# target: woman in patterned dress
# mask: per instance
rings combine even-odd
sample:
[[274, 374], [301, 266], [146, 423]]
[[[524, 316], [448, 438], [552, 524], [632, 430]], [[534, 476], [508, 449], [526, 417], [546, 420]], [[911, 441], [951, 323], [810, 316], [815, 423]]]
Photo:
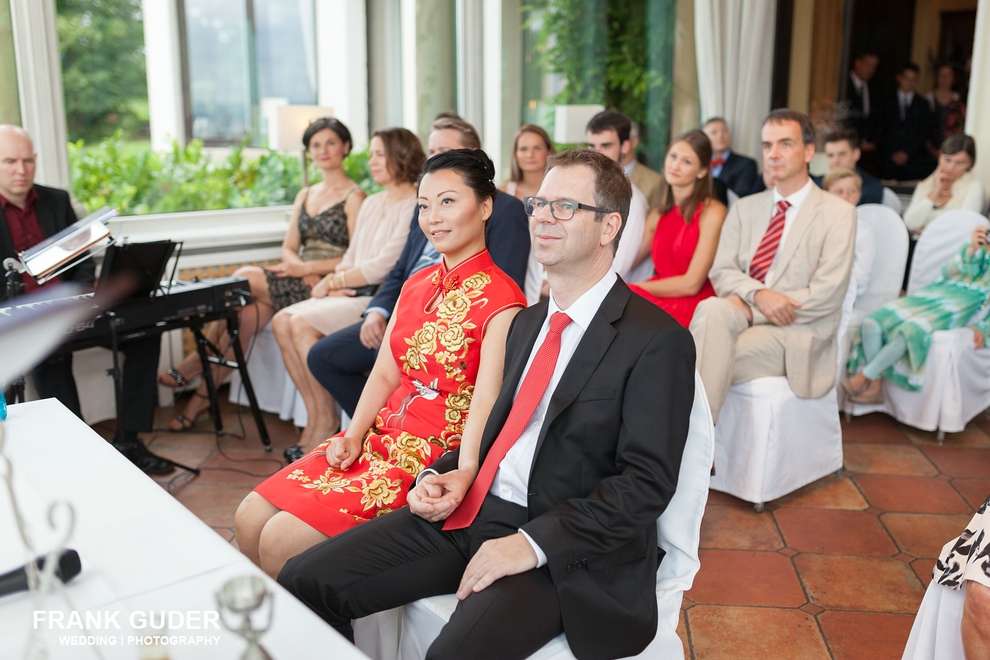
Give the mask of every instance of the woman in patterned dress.
[[990, 252], [987, 248], [987, 229], [979, 225], [973, 232], [970, 240], [943, 269], [941, 278], [912, 294], [886, 304], [865, 318], [861, 327], [859, 340], [854, 344], [849, 365], [851, 371], [861, 367], [862, 371], [840, 383], [851, 401], [862, 403], [879, 403], [883, 401], [882, 380], [886, 379], [900, 387], [915, 391], [920, 390], [924, 380], [924, 367], [933, 332], [967, 326], [974, 332], [974, 349], [985, 347], [990, 319], [970, 323], [971, 318], [985, 304], [990, 293]]
[[[322, 174], [322, 181], [300, 191], [296, 197], [291, 215], [298, 220], [290, 226], [282, 245], [282, 261], [265, 269], [255, 266], [244, 266], [233, 275], [247, 278], [255, 303], [240, 311], [240, 338], [245, 351], [255, 331], [265, 326], [280, 309], [309, 298], [311, 288], [339, 264], [348, 246], [365, 193], [344, 172], [341, 165], [351, 149], [351, 136], [346, 126], [334, 118], [320, 118], [311, 123], [303, 134], [302, 142]], [[168, 427], [175, 432], [192, 428], [197, 417], [209, 408], [206, 385], [202, 383], [184, 409]], [[185, 385], [202, 372], [202, 366], [198, 354], [193, 351], [178, 365], [159, 377], [162, 384], [172, 387]], [[215, 345], [227, 347], [228, 359], [234, 359], [224, 325], [219, 323], [213, 326], [208, 337]], [[215, 383], [221, 383], [227, 372], [227, 368], [216, 368]]]
[[712, 153], [711, 143], [704, 131], [692, 130], [678, 137], [670, 146], [665, 159], [661, 187], [661, 206], [648, 216], [637, 264], [650, 254], [656, 274], [648, 280], [629, 285], [633, 291], [665, 310], [684, 327], [688, 327], [698, 303], [716, 294], [707, 276], [714, 260], [722, 225], [727, 213], [726, 207], [712, 196], [712, 178], [709, 167]]
[[485, 247], [485, 222], [490, 218], [495, 193], [494, 166], [481, 150], [454, 150], [433, 156], [426, 164], [419, 188], [420, 227], [444, 258], [439, 266], [422, 269], [406, 281], [387, 329], [376, 364], [363, 391], [350, 427], [262, 483], [241, 504], [234, 518], [239, 549], [273, 577], [289, 558], [343, 530], [406, 505], [406, 494], [417, 475], [444, 452], [461, 445], [459, 469], [476, 474], [482, 429], [500, 388], [506, 336], [511, 320], [526, 301], [519, 287], [493, 263]]

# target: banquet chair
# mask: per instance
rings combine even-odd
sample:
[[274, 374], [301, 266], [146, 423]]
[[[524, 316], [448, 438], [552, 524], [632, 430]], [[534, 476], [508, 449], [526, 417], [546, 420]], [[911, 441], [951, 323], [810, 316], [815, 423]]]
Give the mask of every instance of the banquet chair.
[[901, 215], [903, 208], [902, 202], [897, 194], [891, 188], [883, 187], [882, 205], [889, 207], [899, 215]]
[[[886, 412], [901, 422], [926, 431], [936, 431], [940, 443], [946, 432], [961, 432], [971, 419], [990, 406], [990, 349], [975, 350], [972, 345], [972, 332], [965, 327], [951, 330], [934, 332], [925, 366], [925, 379], [921, 390], [916, 392], [900, 388], [885, 381], [883, 385], [885, 400], [883, 404], [855, 404], [847, 402], [844, 411], [855, 416], [877, 411]], [[936, 280], [942, 268], [961, 248], [977, 225], [990, 226], [987, 218], [969, 210], [952, 210], [940, 215], [926, 227], [918, 241], [913, 258], [908, 288], [908, 295]]]
[[[700, 566], [698, 551], [701, 523], [707, 501], [713, 453], [713, 424], [707, 397], [700, 377], [696, 372], [694, 401], [691, 412], [689, 431], [680, 467], [676, 490], [667, 507], [657, 520], [658, 545], [666, 552], [657, 572], [656, 591], [659, 615], [656, 637], [637, 658], [684, 658], [684, 648], [677, 631], [683, 592], [689, 589]], [[355, 637], [358, 648], [374, 657], [381, 657], [387, 660], [421, 660], [457, 606], [456, 596], [450, 594], [423, 599], [400, 608], [355, 621]], [[565, 636], [561, 634], [533, 655], [529, 660], [574, 660]], [[398, 619], [399, 633], [397, 656], [391, 656]]]

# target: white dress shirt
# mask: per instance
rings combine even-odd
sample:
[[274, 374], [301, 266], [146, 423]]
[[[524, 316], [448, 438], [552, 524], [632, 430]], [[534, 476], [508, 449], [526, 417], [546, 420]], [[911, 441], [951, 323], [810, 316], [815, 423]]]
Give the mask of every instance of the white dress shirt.
[[799, 212], [801, 207], [814, 186], [813, 181], [809, 178], [805, 185], [787, 197], [783, 197], [775, 187], [774, 192], [774, 201], [773, 213], [776, 213], [776, 204], [782, 200], [786, 200], [790, 205], [785, 214], [785, 222], [783, 231], [777, 251], [765, 278], [765, 282], [771, 281], [778, 262], [779, 256], [782, 252], [795, 218]]
[[[618, 275], [610, 269], [602, 279], [564, 310], [558, 307], [551, 291], [548, 312], [517, 386], [516, 395], [529, 370], [531, 363], [549, 331], [549, 319], [555, 312], [563, 311], [571, 318], [571, 322], [562, 332], [560, 350], [555, 368], [549, 384], [532, 417], [518, 439], [500, 463], [489, 492], [490, 494], [523, 507], [528, 507], [528, 483], [537, 443], [552, 395], [577, 347], [598, 310], [615, 283]], [[545, 553], [526, 533], [520, 530], [532, 546], [538, 557], [538, 566], [543, 566], [547, 560]]]
[[911, 106], [914, 96], [914, 92], [905, 93], [899, 90], [897, 91], [898, 97], [900, 113], [900, 119], [905, 122], [907, 113]]

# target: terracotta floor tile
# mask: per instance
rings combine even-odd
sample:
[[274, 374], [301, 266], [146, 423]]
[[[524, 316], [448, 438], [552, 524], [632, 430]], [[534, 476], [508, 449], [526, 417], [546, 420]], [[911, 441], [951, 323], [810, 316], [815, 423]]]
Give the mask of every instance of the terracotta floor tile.
[[752, 509], [753, 504], [740, 499], [728, 494], [713, 490], [709, 490], [707, 505], [718, 505], [742, 507]]
[[904, 614], [882, 614], [858, 612], [839, 612], [829, 611], [820, 615], [819, 620], [836, 660], [856, 660], [867, 657], [871, 660], [897, 660], [902, 656], [914, 619], [914, 615]]
[[776, 553], [726, 550], [700, 550], [701, 568], [688, 595], [697, 603], [736, 605], [756, 605], [776, 607], [798, 607], [807, 600], [789, 559]]
[[944, 513], [950, 514], [970, 512], [970, 507], [949, 484], [941, 480], [921, 477], [863, 475], [856, 477], [857, 485], [872, 505], [886, 511], [899, 512]]
[[844, 448], [844, 464], [847, 470], [860, 474], [878, 474], [924, 476], [934, 476], [938, 472], [920, 450], [911, 445], [846, 444]]
[[251, 490], [251, 486], [222, 484], [203, 484], [191, 483], [178, 490], [175, 494], [176, 498], [202, 520], [209, 525], [215, 527], [233, 527], [233, 517], [237, 507], [243, 499]]
[[700, 548], [747, 550], [777, 550], [784, 546], [773, 517], [766, 513], [757, 513], [751, 508], [727, 506], [709, 505], [706, 510], [701, 529]]
[[911, 442], [921, 446], [947, 446], [957, 448], [990, 448], [990, 437], [980, 426], [970, 423], [961, 433], [946, 433], [942, 445], [939, 444], [936, 432], [924, 431], [905, 426], [904, 430]]
[[790, 507], [849, 510], [863, 510], [869, 506], [849, 477], [837, 478], [832, 474], [800, 489], [789, 495], [776, 501], [778, 507]]
[[932, 579], [932, 573], [935, 563], [935, 559], [929, 558], [923, 558], [921, 559], [917, 559], [911, 562], [911, 567], [919, 579], [925, 586], [927, 588]]
[[959, 448], [947, 446], [940, 447], [932, 446], [923, 448], [924, 452], [941, 471], [954, 477], [986, 477], [990, 472], [990, 449]]
[[990, 478], [976, 479], [953, 479], [951, 483], [962, 495], [970, 505], [974, 511], [980, 507], [987, 499], [990, 494]]
[[860, 557], [802, 554], [793, 559], [812, 602], [828, 609], [915, 614], [924, 594], [923, 586], [909, 566], [895, 559], [876, 557]]
[[844, 443], [872, 443], [907, 444], [910, 440], [895, 420], [883, 413], [872, 413], [867, 415], [852, 418], [848, 423], [842, 415], [842, 438]]
[[244, 484], [253, 487], [260, 483], [269, 476], [284, 467], [285, 463], [281, 455], [270, 454], [266, 456], [263, 452], [242, 450], [226, 450], [223, 456], [216, 452], [202, 466], [202, 470], [199, 483], [227, 483]]
[[787, 546], [801, 552], [825, 554], [892, 556], [898, 553], [897, 548], [875, 516], [863, 512], [796, 509], [780, 509], [773, 514], [777, 521]]
[[696, 658], [706, 660], [767, 660], [773, 658], [791, 658], [805, 660], [826, 659], [830, 657], [814, 618], [799, 610], [764, 608], [698, 606], [687, 612], [688, 624]]
[[972, 515], [949, 515], [902, 513], [889, 513], [881, 516], [880, 519], [900, 548], [905, 552], [917, 558], [937, 558], [944, 544], [961, 534]]

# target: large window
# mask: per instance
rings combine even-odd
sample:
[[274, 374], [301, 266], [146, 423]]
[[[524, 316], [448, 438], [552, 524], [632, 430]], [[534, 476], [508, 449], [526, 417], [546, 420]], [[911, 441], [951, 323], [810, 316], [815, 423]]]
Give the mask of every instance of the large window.
[[253, 146], [266, 146], [266, 126], [261, 110], [268, 98], [292, 104], [315, 104], [317, 100], [314, 0], [183, 0], [184, 51], [188, 77], [187, 94], [192, 138], [201, 139], [207, 144], [236, 144], [248, 137]]
[[0, 123], [20, 124], [20, 118], [16, 71], [14, 57], [13, 38], [9, 0], [0, 0], [0, 90], [4, 90], [0, 97]]

